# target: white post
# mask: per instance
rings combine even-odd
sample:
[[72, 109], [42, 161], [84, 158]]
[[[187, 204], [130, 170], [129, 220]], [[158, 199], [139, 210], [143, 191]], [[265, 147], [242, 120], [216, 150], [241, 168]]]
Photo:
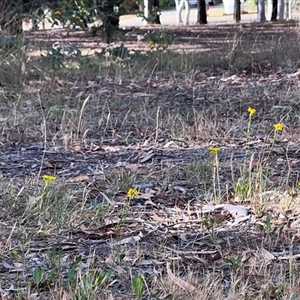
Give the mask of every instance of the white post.
[[242, 15], [245, 11], [245, 2], [246, 1], [242, 0], [240, 1], [241, 5], [240, 9], [241, 7], [241, 13]]
[[183, 24], [185, 25], [189, 25], [190, 8], [190, 5], [188, 0], [184, 0], [185, 11], [184, 20]]
[[289, 7], [288, 9], [289, 5], [289, 1], [288, 0], [284, 0], [284, 6], [285, 4], [284, 13], [284, 18], [287, 19], [288, 19]]
[[267, 0], [267, 8], [268, 6], [267, 19], [270, 20], [271, 20], [273, 7], [273, 3], [272, 0]]
[[[176, 21], [178, 24], [183, 22], [184, 25], [188, 25], [189, 24], [190, 8], [189, 1], [187, 0], [175, 0], [176, 8]], [[182, 18], [181, 16], [183, 9], [184, 8], [185, 10], [184, 19], [182, 22]]]
[[289, 14], [288, 17], [291, 21], [292, 17], [292, 0], [289, 0], [288, 2], [288, 6], [289, 10], [288, 9]]
[[284, 18], [284, 10], [285, 6], [284, 4], [284, 0], [278, 0], [278, 20], [283, 20]]
[[149, 17], [149, 9], [148, 0], [144, 0], [144, 17], [146, 20], [144, 20], [144, 25], [148, 24], [147, 23], [147, 20]]
[[182, 23], [181, 13], [183, 8], [183, 4], [184, 0], [175, 0], [176, 10], [176, 22], [177, 24]]

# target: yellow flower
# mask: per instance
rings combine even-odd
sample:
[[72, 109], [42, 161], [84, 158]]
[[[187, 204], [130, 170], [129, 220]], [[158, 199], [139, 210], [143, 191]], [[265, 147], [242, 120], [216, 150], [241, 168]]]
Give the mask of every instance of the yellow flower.
[[300, 188], [300, 182], [299, 180], [298, 185]]
[[274, 129], [276, 132], [284, 130], [283, 129], [283, 125], [281, 123], [277, 123], [273, 125]]
[[131, 188], [127, 191], [127, 195], [129, 199], [133, 199], [134, 197], [138, 195], [138, 190], [135, 188]]
[[51, 182], [56, 180], [56, 176], [48, 175], [44, 175], [42, 176], [45, 182], [45, 184], [46, 186], [50, 184]]
[[208, 149], [211, 154], [217, 154], [220, 150], [220, 148], [218, 147], [209, 147]]
[[57, 10], [53, 13], [56, 15], [61, 15], [62, 14], [61, 11]]
[[249, 112], [250, 116], [254, 115], [256, 113], [256, 109], [251, 107], [248, 107], [247, 111]]

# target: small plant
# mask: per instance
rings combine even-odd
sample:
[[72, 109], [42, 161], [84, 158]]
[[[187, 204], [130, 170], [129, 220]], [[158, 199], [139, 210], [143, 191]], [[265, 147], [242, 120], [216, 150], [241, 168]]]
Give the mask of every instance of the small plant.
[[142, 296], [144, 288], [144, 280], [142, 276], [138, 275], [136, 276], [132, 279], [132, 288], [137, 297], [140, 299]]
[[39, 205], [40, 209], [41, 208], [48, 205], [51, 198], [51, 194], [52, 190], [51, 188], [52, 182], [54, 182], [56, 180], [56, 176], [48, 175], [43, 175], [44, 182], [45, 184], [42, 192], [40, 196], [38, 201]]
[[44, 279], [44, 273], [43, 269], [39, 266], [35, 268], [33, 272], [33, 276], [34, 282], [35, 283], [37, 287], [41, 284]]
[[[242, 170], [240, 176], [238, 180], [233, 179], [234, 196], [242, 197], [240, 198], [245, 199], [250, 197], [256, 191], [262, 192], [266, 185], [269, 180], [268, 175], [265, 168], [269, 160], [270, 155], [273, 149], [279, 132], [283, 131], [283, 125], [280, 123], [273, 124], [274, 132], [272, 143], [268, 151], [266, 158], [261, 159], [260, 163], [255, 167], [255, 172], [253, 175], [253, 156], [248, 160], [249, 147], [251, 136], [251, 129], [253, 116], [257, 113], [256, 109], [252, 107], [248, 107], [247, 111], [249, 115], [248, 116], [248, 123], [246, 137], [246, 146], [245, 157]], [[255, 211], [258, 216], [263, 216], [266, 204], [260, 202], [255, 204]]]
[[118, 255], [116, 259], [115, 260], [115, 261], [119, 266], [121, 263], [124, 259], [126, 255], [127, 254], [121, 253], [123, 254]]
[[283, 230], [283, 226], [277, 226], [272, 224], [271, 222], [271, 218], [268, 216], [267, 216], [263, 224], [259, 224], [257, 225], [257, 229], [262, 232], [273, 235], [276, 234], [276, 235], [281, 234]]
[[103, 280], [105, 277], [101, 275], [98, 271], [92, 271], [77, 278], [77, 282], [74, 286], [75, 288], [73, 291], [72, 299], [80, 300], [84, 300], [95, 299], [96, 292], [103, 282]]
[[69, 270], [67, 274], [67, 281], [70, 290], [72, 294], [72, 299], [80, 300], [84, 300], [95, 299], [95, 295], [100, 286], [103, 286], [114, 273], [112, 270], [110, 270], [103, 274], [98, 270], [89, 270], [84, 274], [82, 276], [80, 265], [82, 262], [82, 258], [80, 255], [76, 257], [75, 264]]
[[60, 45], [56, 43], [52, 45], [51, 49], [47, 51], [46, 55], [41, 54], [41, 56], [46, 62], [50, 64], [51, 68], [55, 70], [57, 69], [61, 69], [65, 67], [65, 62], [69, 59], [73, 59], [80, 60], [81, 58], [81, 50], [79, 50], [77, 46], [73, 44], [69, 46], [65, 47], [60, 46]]
[[52, 283], [56, 276], [56, 274], [54, 270], [50, 270], [52, 271], [46, 273], [40, 266], [39, 266], [34, 269], [32, 274], [34, 283], [37, 289], [42, 286], [49, 285]]
[[45, 57], [42, 53], [41, 55], [50, 65], [53, 69], [59, 69], [64, 67], [64, 54], [62, 50], [62, 48], [57, 48], [53, 46], [52, 47], [49, 51], [48, 49], [47, 53]]
[[135, 188], [130, 188], [127, 193], [127, 196], [129, 200], [131, 200], [136, 196], [138, 195], [138, 190]]
[[210, 214], [205, 213], [203, 217], [203, 225], [210, 233], [211, 239], [214, 243], [216, 239], [215, 231], [215, 227], [219, 224], [223, 222], [221, 221], [223, 220], [212, 217]]
[[206, 214], [205, 213], [204, 218], [203, 224], [206, 229], [209, 230], [215, 226], [216, 224], [216, 220], [209, 215], [210, 214]]
[[45, 188], [49, 186], [50, 183], [56, 180], [56, 176], [48, 175], [44, 175], [42, 176], [45, 182]]
[[[122, 228], [128, 215], [130, 208], [130, 203], [132, 199], [138, 195], [138, 190], [135, 188], [129, 188], [127, 192], [127, 198], [128, 202], [125, 204], [120, 213], [120, 217], [119, 222], [117, 228], [118, 231], [121, 231]], [[120, 254], [118, 259], [116, 259], [120, 262], [124, 259], [123, 254]]]
[[248, 259], [243, 259], [243, 256], [241, 255], [239, 255], [235, 257], [228, 258], [228, 262], [230, 263], [233, 268], [233, 269], [237, 270], [241, 268], [243, 265], [249, 261], [250, 257], [246, 258]]
[[219, 164], [218, 153], [220, 150], [220, 148], [218, 147], [209, 147], [208, 149], [210, 153], [212, 156], [213, 174], [213, 187], [214, 197], [215, 199], [219, 199], [221, 195], [220, 187], [219, 168]]
[[95, 55], [100, 58], [110, 56], [114, 58], [118, 58], [124, 60], [133, 59], [142, 54], [141, 53], [139, 50], [132, 50], [125, 47], [123, 43], [121, 45], [110, 49], [111, 48], [102, 48], [101, 52], [99, 52], [95, 51]]
[[149, 48], [152, 50], [165, 50], [174, 42], [176, 38], [176, 34], [172, 31], [164, 30], [155, 30], [153, 31], [149, 31], [141, 38], [144, 40], [148, 43]]
[[[247, 131], [246, 136], [246, 146], [245, 157], [243, 165], [243, 168], [241, 172], [241, 177], [235, 182], [234, 177], [233, 179], [234, 195], [237, 196], [241, 197], [244, 199], [249, 197], [251, 193], [252, 188], [251, 167], [251, 160], [249, 161], [248, 162], [249, 144], [251, 137], [251, 128], [253, 116], [257, 113], [256, 109], [250, 106], [249, 106], [247, 110], [248, 114], [249, 114], [248, 119]], [[249, 163], [250, 167], [247, 167]]]
[[240, 178], [238, 181], [233, 184], [235, 193], [235, 196], [238, 196], [243, 198], [244, 199], [248, 198], [250, 196], [251, 190], [251, 185], [250, 183], [246, 181], [242, 181]]
[[52, 267], [54, 268], [59, 266], [60, 260], [62, 256], [62, 252], [60, 247], [56, 245], [53, 245], [51, 248], [49, 253], [48, 254], [48, 259]]

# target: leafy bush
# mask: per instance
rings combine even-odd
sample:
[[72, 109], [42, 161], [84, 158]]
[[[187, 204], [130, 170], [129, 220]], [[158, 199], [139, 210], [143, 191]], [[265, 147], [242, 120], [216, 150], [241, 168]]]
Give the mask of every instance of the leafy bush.
[[101, 52], [97, 52], [96, 50], [95, 55], [100, 58], [101, 58], [105, 56], [110, 56], [123, 59], [129, 59], [134, 58], [142, 54], [140, 52], [139, 50], [131, 50], [124, 46], [123, 42], [120, 46], [116, 47], [111, 49], [103, 48]]
[[158, 29], [160, 30], [149, 31], [144, 35], [143, 35], [141, 39], [147, 41], [150, 49], [153, 50], [153, 49], [160, 50], [165, 50], [174, 42], [176, 38], [176, 34], [172, 31]]
[[63, 47], [56, 43], [52, 45], [51, 49], [47, 51], [46, 55], [41, 55], [44, 59], [46, 62], [50, 64], [51, 68], [56, 69], [57, 69], [65, 67], [65, 63], [68, 58], [76, 58], [77, 60], [81, 58], [81, 52], [76, 45], [73, 44], [67, 47]]

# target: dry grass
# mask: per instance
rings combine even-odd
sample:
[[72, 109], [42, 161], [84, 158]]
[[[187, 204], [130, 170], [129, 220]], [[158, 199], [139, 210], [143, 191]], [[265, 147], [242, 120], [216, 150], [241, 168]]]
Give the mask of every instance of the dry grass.
[[[106, 55], [73, 57], [61, 52], [43, 57], [29, 56], [24, 48], [16, 47], [9, 53], [1, 49], [0, 129], [2, 153], [0, 186], [2, 191], [0, 199], [1, 244], [0, 285], [1, 299], [258, 299], [298, 299], [300, 295], [299, 268], [299, 204], [300, 134], [299, 65], [300, 37], [297, 27], [223, 27], [223, 45], [213, 38], [217, 31], [212, 27], [205, 33], [193, 26], [189, 34], [181, 30], [177, 31], [178, 39], [170, 50], [141, 53], [129, 59]], [[236, 207], [247, 206], [251, 211], [244, 219], [225, 210], [204, 213], [204, 204], [233, 203]], [[198, 46], [194, 37], [202, 34], [208, 39], [210, 49], [205, 49], [200, 38], [197, 52], [189, 50]], [[126, 194], [130, 187], [137, 187], [139, 195], [130, 200]], [[42, 178], [44, 174], [55, 175], [57, 179], [47, 185]], [[274, 123], [283, 123], [284, 131], [274, 134]], [[209, 146], [221, 147], [217, 156], [209, 154]], [[255, 107], [257, 111], [249, 121], [248, 106]], [[183, 44], [181, 39], [186, 36], [189, 43]], [[181, 51], [172, 51], [180, 46]]]

